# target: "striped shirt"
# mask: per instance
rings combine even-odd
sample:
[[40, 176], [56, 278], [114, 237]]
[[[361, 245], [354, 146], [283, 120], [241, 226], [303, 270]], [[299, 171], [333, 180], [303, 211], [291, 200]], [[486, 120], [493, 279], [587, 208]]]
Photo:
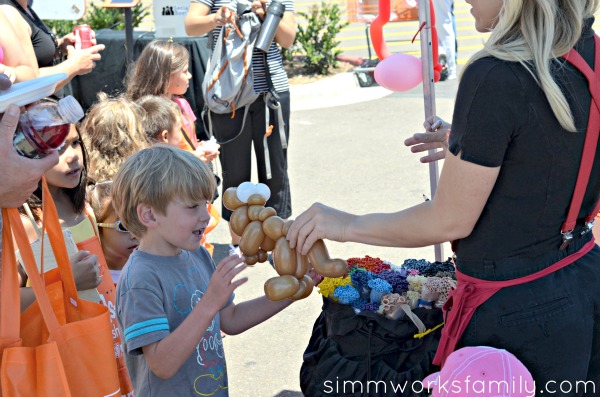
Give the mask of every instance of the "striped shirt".
[[[289, 91], [288, 78], [283, 65], [283, 60], [278, 46], [274, 40], [272, 43], [267, 55], [267, 60], [271, 74], [272, 82], [276, 92], [282, 92]], [[254, 91], [257, 93], [267, 92], [269, 88], [266, 75], [263, 52], [255, 48], [253, 52], [252, 63], [254, 82]], [[192, 0], [192, 2], [203, 4], [210, 8], [210, 14], [214, 14], [219, 10], [221, 6], [228, 6], [231, 0]], [[285, 6], [286, 12], [294, 12], [294, 4], [293, 0], [283, 0], [282, 2]], [[218, 39], [220, 27], [212, 30], [213, 40], [213, 47]], [[267, 5], [271, 2], [267, 0]]]

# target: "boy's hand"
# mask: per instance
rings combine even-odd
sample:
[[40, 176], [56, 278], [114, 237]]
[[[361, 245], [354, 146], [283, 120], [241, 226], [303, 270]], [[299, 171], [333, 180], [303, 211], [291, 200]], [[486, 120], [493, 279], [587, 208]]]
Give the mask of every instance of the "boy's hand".
[[220, 311], [227, 303], [234, 290], [241, 285], [248, 281], [247, 276], [234, 281], [233, 280], [235, 276], [247, 268], [246, 264], [242, 262], [242, 258], [236, 255], [230, 255], [223, 259], [218, 265], [210, 280], [208, 287], [202, 301], [206, 304], [211, 305], [211, 308], [216, 312]]
[[73, 271], [73, 275], [75, 280], [77, 289], [78, 291], [92, 289], [97, 287], [101, 281], [98, 259], [97, 255], [90, 255], [90, 251], [79, 251], [69, 257]]

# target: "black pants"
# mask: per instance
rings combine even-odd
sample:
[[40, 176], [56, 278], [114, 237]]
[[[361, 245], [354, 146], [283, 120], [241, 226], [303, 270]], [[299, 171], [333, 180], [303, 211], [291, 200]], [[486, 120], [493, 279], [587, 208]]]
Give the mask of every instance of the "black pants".
[[[589, 253], [572, 264], [554, 273], [529, 283], [502, 289], [477, 309], [461, 340], [461, 346], [485, 345], [508, 350], [521, 360], [531, 373], [536, 383], [536, 396], [600, 396], [600, 248], [596, 245]], [[545, 268], [558, 260], [555, 254], [534, 261], [504, 260], [493, 262], [457, 261], [457, 267], [463, 272], [474, 277], [495, 280], [502, 280], [524, 276]], [[568, 252], [558, 255], [565, 255], [574, 251], [588, 241], [591, 235], [572, 243]]]
[[[272, 178], [267, 180], [263, 141], [265, 133], [265, 103], [262, 95], [250, 106], [246, 119], [244, 129], [241, 134], [230, 142], [221, 145], [220, 152], [220, 160], [222, 168], [223, 185], [223, 192], [230, 187], [236, 187], [243, 182], [250, 181], [251, 177], [251, 148], [253, 144], [257, 163], [258, 182], [266, 184], [270, 188], [271, 196], [266, 205], [275, 209], [280, 217], [285, 219], [291, 216], [291, 199], [289, 181], [287, 170], [287, 149], [283, 149], [279, 131], [277, 112], [271, 108], [269, 124], [274, 126], [273, 132], [268, 138], [269, 159], [271, 168]], [[210, 114], [214, 135], [218, 142], [226, 142], [236, 136], [241, 129], [245, 108], [237, 109], [235, 118], [231, 120], [231, 114]], [[290, 97], [289, 92], [279, 93], [281, 107], [285, 124], [285, 135], [289, 144]], [[222, 215], [225, 220], [229, 221], [232, 212], [223, 207]]]

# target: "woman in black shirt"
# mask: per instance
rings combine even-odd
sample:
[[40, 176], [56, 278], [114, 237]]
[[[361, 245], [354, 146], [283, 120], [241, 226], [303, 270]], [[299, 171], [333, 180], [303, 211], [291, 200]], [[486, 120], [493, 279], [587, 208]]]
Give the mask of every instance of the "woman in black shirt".
[[[600, 248], [593, 244], [588, 222], [600, 195], [600, 159], [591, 160], [589, 179], [583, 178], [579, 195], [574, 193], [586, 137], [600, 130], [600, 114], [591, 98], [589, 83], [597, 93], [595, 73], [591, 71], [591, 82], [579, 71], [600, 64], [599, 45], [591, 28], [599, 0], [468, 0], [479, 32], [492, 31], [483, 50], [473, 56], [464, 70], [457, 95], [447, 154], [435, 197], [431, 201], [391, 214], [371, 214], [356, 216], [317, 203], [296, 219], [288, 234], [289, 244], [305, 254], [315, 240], [321, 238], [386, 246], [417, 247], [453, 241], [459, 282], [434, 363], [441, 364], [451, 349], [463, 345], [488, 345], [509, 350], [527, 366], [543, 393], [555, 391], [564, 380], [572, 390], [560, 395], [583, 395], [583, 386], [576, 388], [576, 381], [592, 380], [600, 390], [600, 294], [596, 293], [600, 279]], [[572, 197], [581, 197], [580, 208], [572, 204]], [[423, 143], [422, 135], [407, 144]], [[445, 141], [445, 127], [437, 135]], [[581, 58], [579, 67], [570, 64]], [[494, 281], [492, 287], [481, 280]]]

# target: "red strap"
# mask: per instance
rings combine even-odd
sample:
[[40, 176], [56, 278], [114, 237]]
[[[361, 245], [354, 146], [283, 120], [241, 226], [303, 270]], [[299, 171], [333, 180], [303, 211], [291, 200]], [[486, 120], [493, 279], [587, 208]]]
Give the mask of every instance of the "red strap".
[[[567, 217], [561, 229], [563, 233], [571, 231], [575, 228], [578, 216], [588, 183], [595, 156], [600, 130], [600, 84], [595, 73], [577, 51], [573, 49], [563, 57], [582, 73], [588, 81], [589, 89], [592, 96], [592, 102], [590, 106], [590, 113], [581, 162], [573, 195]], [[600, 71], [600, 39], [596, 34], [595, 38], [595, 70]], [[598, 212], [600, 201], [599, 201], [592, 213], [588, 215], [587, 221], [591, 220]]]
[[[538, 279], [554, 272], [572, 263], [587, 253], [596, 245], [593, 238], [579, 250], [547, 268], [533, 274], [516, 279], [503, 281], [490, 281], [473, 278], [456, 271], [458, 281], [456, 290], [452, 292], [444, 307], [447, 318], [433, 363], [437, 365], [443, 365], [446, 359], [454, 350], [477, 308], [502, 288], [518, 285]], [[593, 164], [600, 133], [600, 84], [595, 73], [579, 53], [573, 49], [563, 57], [582, 73], [588, 81], [589, 88], [592, 98], [588, 123], [581, 160], [576, 183], [566, 220], [561, 229], [562, 233], [570, 232], [574, 229], [587, 187]], [[594, 69], [600, 71], [600, 38], [595, 36], [595, 56]], [[600, 197], [595, 208], [585, 221], [593, 219], [600, 209]], [[454, 250], [456, 241], [452, 243]]]
[[441, 338], [433, 361], [434, 365], [443, 365], [446, 359], [455, 349], [458, 342], [462, 336], [477, 308], [502, 288], [514, 286], [540, 279], [565, 267], [587, 254], [596, 244], [593, 238], [579, 250], [548, 267], [535, 273], [520, 278], [502, 281], [481, 280], [461, 273], [457, 270], [457, 288], [451, 292], [450, 297], [444, 306], [447, 316], [445, 325], [442, 330]]

